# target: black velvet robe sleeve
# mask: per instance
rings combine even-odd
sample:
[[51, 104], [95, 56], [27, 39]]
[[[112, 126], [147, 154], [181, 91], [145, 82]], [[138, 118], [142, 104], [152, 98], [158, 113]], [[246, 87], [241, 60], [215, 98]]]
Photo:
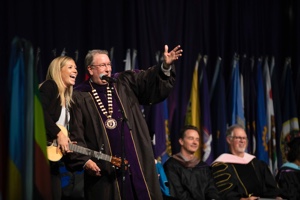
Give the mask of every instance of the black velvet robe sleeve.
[[[73, 96], [74, 103], [71, 108], [70, 131], [70, 140], [76, 142], [76, 145], [98, 152], [101, 151], [106, 154], [111, 155], [111, 153], [107, 148], [109, 145], [103, 141], [102, 134], [105, 130], [102, 130], [101, 121], [97, 117], [96, 106], [95, 108], [94, 103], [89, 93], [85, 92], [74, 91]], [[82, 170], [86, 162], [91, 159], [98, 164], [102, 171], [104, 171], [103, 166], [106, 166], [106, 168], [109, 168], [109, 163], [103, 160], [99, 160], [94, 156], [85, 155], [81, 153], [72, 152], [74, 153], [68, 153], [65, 157], [66, 164], [69, 170]], [[105, 149], [101, 149], [103, 144]]]
[[122, 82], [122, 88], [130, 88], [130, 90], [126, 91], [129, 94], [133, 92], [135, 95], [128, 95], [128, 98], [132, 97], [136, 97], [139, 104], [144, 105], [148, 105], [155, 104], [161, 102], [168, 97], [175, 84], [175, 79], [176, 75], [175, 70], [175, 66], [171, 65], [172, 70], [170, 72], [170, 76], [166, 76], [161, 69], [160, 65], [156, 66], [150, 67], [146, 70], [139, 70], [137, 74], [135, 71], [127, 71], [123, 72], [118, 75], [118, 81]]
[[255, 169], [258, 175], [259, 172], [261, 174], [257, 176], [260, 178], [261, 176], [261, 180], [259, 180], [263, 183], [262, 188], [263, 186], [263, 192], [261, 196], [261, 197], [270, 198], [275, 198], [278, 196], [280, 196], [281, 191], [278, 186], [276, 181], [268, 166], [265, 162], [262, 161], [257, 159], [254, 159], [253, 162], [256, 168]]

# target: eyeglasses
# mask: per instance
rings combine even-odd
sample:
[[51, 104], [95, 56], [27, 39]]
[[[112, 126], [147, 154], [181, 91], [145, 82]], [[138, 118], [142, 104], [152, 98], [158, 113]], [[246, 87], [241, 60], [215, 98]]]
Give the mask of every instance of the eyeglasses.
[[89, 65], [92, 66], [103, 68], [106, 67], [111, 67], [111, 63], [105, 63], [107, 64], [103, 63], [102, 64], [94, 65]]
[[247, 140], [247, 137], [236, 136], [232, 136], [233, 139], [240, 140]]

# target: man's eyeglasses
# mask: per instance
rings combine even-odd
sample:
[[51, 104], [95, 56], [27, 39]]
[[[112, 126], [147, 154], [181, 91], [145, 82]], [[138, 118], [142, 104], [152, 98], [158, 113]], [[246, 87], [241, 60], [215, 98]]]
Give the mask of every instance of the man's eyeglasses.
[[247, 140], [247, 137], [236, 136], [232, 136], [233, 139], [240, 140]]
[[107, 64], [101, 63], [103, 64], [94, 65], [90, 65], [90, 66], [103, 68], [106, 67], [111, 67], [111, 63], [105, 63]]

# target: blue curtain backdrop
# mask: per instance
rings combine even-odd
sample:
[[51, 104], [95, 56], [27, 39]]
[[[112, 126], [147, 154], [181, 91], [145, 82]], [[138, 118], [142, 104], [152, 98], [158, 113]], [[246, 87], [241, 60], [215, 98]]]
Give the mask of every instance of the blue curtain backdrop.
[[[241, 73], [252, 76], [251, 59], [256, 62], [259, 57], [274, 57], [276, 65], [271, 73], [273, 82], [280, 88], [280, 81], [286, 57], [291, 57], [292, 80], [295, 86], [299, 84], [299, 61], [300, 49], [300, 14], [300, 1], [294, 0], [173, 0], [68, 0], [53, 0], [49, 1], [31, 0], [9, 0], [0, 2], [0, 65], [1, 69], [0, 78], [0, 83], [3, 89], [0, 101], [1, 120], [0, 127], [0, 160], [7, 160], [8, 139], [9, 123], [9, 91], [10, 85], [8, 79], [10, 50], [11, 42], [15, 36], [26, 39], [32, 43], [35, 55], [39, 53], [39, 64], [37, 70], [39, 83], [45, 78], [46, 71], [51, 60], [63, 52], [76, 60], [79, 74], [77, 84], [85, 79], [85, 71], [83, 65], [84, 56], [89, 49], [108, 49], [113, 57], [113, 71], [123, 71], [125, 65], [124, 61], [127, 49], [137, 50], [137, 62], [140, 69], [144, 69], [156, 63], [157, 55], [161, 56], [164, 44], [168, 44], [171, 50], [175, 45], [180, 44], [184, 51], [183, 56], [176, 62], [177, 78], [176, 86], [168, 99], [169, 116], [168, 120], [169, 124], [170, 139], [173, 153], [179, 151], [178, 136], [179, 129], [183, 126], [188, 101], [190, 94], [192, 75], [195, 62], [199, 54], [208, 56], [208, 61], [206, 67], [208, 81], [210, 89], [218, 58], [222, 59], [220, 66], [225, 84], [224, 90], [228, 88], [232, 66], [232, 61], [235, 54], [240, 55], [240, 62], [244, 56], [248, 59], [245, 65], [241, 63]], [[254, 104], [250, 98], [244, 100], [246, 112], [245, 117], [252, 115], [250, 106]], [[300, 114], [299, 96], [300, 92], [298, 87], [294, 87], [298, 114], [298, 119]], [[279, 104], [274, 98], [275, 113], [281, 113]], [[215, 119], [212, 119], [212, 130], [220, 129], [216, 127]], [[0, 186], [3, 187], [3, 173], [0, 173]], [[248, 82], [243, 85], [250, 89], [252, 84]], [[248, 121], [253, 119], [246, 119], [249, 130], [253, 131]], [[279, 90], [273, 92], [276, 96], [281, 95]], [[281, 116], [277, 115], [276, 121], [281, 122]], [[281, 129], [282, 124], [278, 123], [275, 128]], [[1, 172], [5, 171], [5, 166], [0, 165]], [[253, 93], [247, 90], [245, 95]], [[277, 139], [281, 138], [278, 132]], [[252, 77], [247, 77], [248, 81]], [[211, 144], [216, 144], [214, 140]]]

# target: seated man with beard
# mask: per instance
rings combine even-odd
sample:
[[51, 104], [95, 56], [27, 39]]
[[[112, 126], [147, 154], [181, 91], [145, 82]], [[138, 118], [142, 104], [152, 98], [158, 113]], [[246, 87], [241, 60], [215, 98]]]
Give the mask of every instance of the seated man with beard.
[[245, 152], [248, 142], [246, 133], [243, 127], [239, 125], [234, 125], [229, 127], [226, 133], [227, 137], [226, 139], [229, 146], [230, 153], [225, 153], [219, 156], [212, 164], [213, 176], [217, 187], [223, 199], [233, 200], [260, 199], [264, 198], [275, 199], [282, 199], [279, 195], [280, 191], [275, 180], [266, 163], [257, 159], [256, 157]]

